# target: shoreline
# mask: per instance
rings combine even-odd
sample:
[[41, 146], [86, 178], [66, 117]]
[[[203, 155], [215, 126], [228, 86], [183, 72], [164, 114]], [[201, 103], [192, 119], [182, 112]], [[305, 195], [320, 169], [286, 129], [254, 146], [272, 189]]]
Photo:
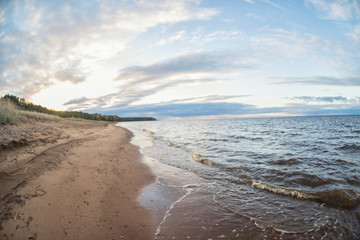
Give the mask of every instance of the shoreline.
[[121, 127], [111, 124], [64, 120], [56, 122], [34, 122], [0, 129], [2, 137], [0, 156], [0, 182], [1, 186], [0, 213], [0, 237], [6, 239], [153, 239], [155, 230], [153, 211], [142, 206], [138, 200], [143, 188], [154, 182], [155, 177], [147, 165], [141, 162], [139, 148], [129, 142], [132, 136], [131, 132]]
[[[221, 128], [228, 130], [240, 123], [226, 122], [222, 125], [217, 119], [201, 124], [197, 121], [172, 122], [168, 121], [153, 123], [125, 123], [120, 125], [132, 131], [134, 136], [131, 142], [140, 147], [142, 155], [142, 161], [149, 165], [157, 177], [156, 182], [146, 187], [140, 199], [142, 204], [156, 210], [158, 227], [155, 233], [155, 239], [298, 239], [357, 239], [359, 232], [359, 208], [347, 209], [331, 206], [308, 199], [302, 199], [285, 194], [272, 192], [257, 188], [253, 184], [254, 176], [249, 172], [259, 169], [259, 161], [267, 161], [266, 169], [273, 170], [276, 175], [278, 168], [289, 167], [269, 157], [264, 158], [258, 148], [251, 147], [249, 151], [254, 157], [254, 165], [241, 152], [237, 153], [238, 146], [250, 143], [265, 146], [255, 138], [259, 134], [258, 130], [268, 130], [271, 126], [264, 126], [263, 122], [256, 123], [261, 127], [249, 130], [241, 130], [223, 139], [224, 133]], [[210, 156], [215, 165], [204, 164], [196, 159], [191, 153], [189, 149], [206, 158]], [[280, 152], [275, 159], [289, 161], [286, 153]], [[327, 162], [331, 167], [352, 162], [341, 161]], [[286, 139], [294, 137], [289, 133], [277, 132]], [[346, 143], [337, 144], [341, 146], [354, 146], [351, 139]], [[337, 149], [340, 154], [344, 151], [354, 153], [355, 149]], [[214, 143], [213, 136], [221, 140], [229, 140], [228, 146], [224, 141]], [[210, 129], [208, 133], [208, 140], [203, 136], [204, 129]], [[305, 173], [301, 176], [305, 180], [313, 175]], [[352, 134], [343, 134], [347, 136], [356, 136], [357, 132], [351, 129]], [[301, 159], [302, 155], [296, 152], [296, 158]], [[241, 159], [233, 159], [234, 153]], [[210, 128], [215, 125], [222, 126], [217, 128]], [[247, 126], [253, 122], [242, 123]], [[243, 131], [249, 136], [243, 137]], [[293, 183], [290, 179], [284, 183]], [[302, 138], [295, 139], [301, 143]], [[293, 169], [291, 173], [299, 174]], [[227, 157], [223, 153], [230, 153]]]

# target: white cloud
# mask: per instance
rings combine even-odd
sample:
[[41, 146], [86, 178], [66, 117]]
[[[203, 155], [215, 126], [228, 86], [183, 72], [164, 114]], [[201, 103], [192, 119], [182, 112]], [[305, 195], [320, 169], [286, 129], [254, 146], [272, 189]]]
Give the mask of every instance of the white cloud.
[[290, 31], [278, 28], [279, 29], [268, 29], [264, 28], [258, 35], [249, 37], [249, 40], [253, 48], [272, 56], [279, 56], [295, 58], [300, 57], [306, 57], [318, 55], [322, 52], [327, 52], [331, 49], [331, 45], [328, 41], [320, 39], [318, 36], [311, 34], [294, 31]]
[[190, 52], [186, 54], [179, 55], [173, 58], [164, 61], [158, 62], [145, 66], [134, 66], [121, 69], [117, 80], [124, 81], [131, 80], [135, 80], [139, 82], [143, 82], [162, 81], [167, 78], [173, 78], [177, 76], [181, 78], [185, 75], [203, 74], [212, 75], [215, 73], [227, 74], [241, 70], [248, 69], [252, 69], [256, 67], [253, 63], [249, 61], [247, 57], [236, 51], [225, 50], [223, 51], [212, 51], [206, 52], [202, 51], [194, 52]]
[[167, 39], [163, 38], [156, 44], [158, 45], [164, 45], [170, 43], [172, 43], [176, 41], [180, 41], [185, 39], [185, 37], [186, 31], [182, 30], [183, 31], [179, 31], [175, 34], [167, 38]]
[[349, 20], [355, 18], [359, 18], [360, 16], [360, 8], [358, 0], [334, 0], [330, 1], [320, 0], [306, 0], [306, 2], [312, 4], [319, 13], [320, 18], [331, 20], [343, 20], [341, 21]]
[[298, 100], [302, 102], [314, 103], [319, 104], [319, 103], [324, 104], [340, 104], [338, 103], [345, 104], [355, 104], [360, 103], [359, 101], [360, 99], [358, 98], [349, 98], [341, 96], [323, 96], [319, 97], [309, 96], [297, 96], [299, 97], [294, 97], [290, 99], [297, 100]]
[[355, 10], [356, 18], [359, 19], [360, 17], [360, 1], [353, 1], [354, 8]]
[[153, 1], [98, 1], [94, 0], [84, 1], [51, 1], [40, 0], [36, 1], [9, 1], [1, 5], [3, 10], [0, 10], [0, 82], [1, 90], [0, 94], [11, 93], [29, 97], [59, 82], [68, 81], [75, 83], [84, 82], [98, 62], [114, 57], [120, 51], [124, 50], [131, 39], [153, 27], [163, 24], [173, 24], [184, 21], [209, 19], [219, 13], [215, 9], [199, 7], [199, 1], [186, 0], [178, 1], [161, 0]]
[[239, 39], [241, 35], [241, 32], [236, 30], [218, 30], [209, 32], [205, 32], [201, 30], [197, 30], [193, 32], [186, 34], [186, 30], [182, 30], [175, 33], [175, 34], [168, 37], [164, 38], [157, 42], [157, 45], [164, 45], [172, 43], [179, 41], [186, 42], [199, 45], [207, 43], [207, 42], [216, 41], [232, 40]]
[[206, 96], [196, 97], [182, 99], [178, 99], [171, 101], [166, 102], [166, 104], [183, 103], [207, 103], [212, 102], [210, 103], [217, 102], [227, 102], [227, 101], [236, 99], [241, 98], [248, 97], [249, 95], [210, 95]]
[[[121, 69], [119, 74], [116, 79], [120, 84], [117, 92], [96, 98], [85, 98], [75, 99], [66, 103], [71, 109], [79, 110], [94, 107], [98, 108], [107, 106], [110, 104], [126, 106], [133, 105], [137, 102], [141, 101], [145, 98], [156, 94], [167, 89], [182, 86], [186, 86], [204, 84], [219, 81], [226, 81], [226, 78], [240, 70], [250, 70], [257, 67], [247, 62], [247, 57], [241, 57], [242, 54], [232, 51], [215, 51], [213, 52], [191, 52], [163, 61], [144, 66], [134, 66]], [[225, 97], [212, 95], [207, 97], [186, 99], [186, 101], [195, 101], [199, 102], [204, 101], [223, 101], [236, 98], [241, 96], [229, 96]]]
[[240, 34], [240, 32], [238, 31], [229, 31], [221, 30], [219, 31], [215, 31], [205, 35], [204, 37], [203, 35], [203, 41], [208, 42], [218, 40], [226, 40], [233, 39], [237, 38]]
[[351, 36], [352, 39], [355, 45], [360, 47], [360, 24], [356, 26], [355, 26], [353, 31], [350, 36]]
[[338, 86], [360, 86], [360, 74], [359, 76], [351, 77], [329, 77], [325, 76], [303, 77], [271, 77], [260, 79], [263, 81], [267, 82], [271, 84], [294, 84], [313, 85], [317, 85]]
[[254, 0], [243, 0], [243, 1], [251, 4], [255, 4]]

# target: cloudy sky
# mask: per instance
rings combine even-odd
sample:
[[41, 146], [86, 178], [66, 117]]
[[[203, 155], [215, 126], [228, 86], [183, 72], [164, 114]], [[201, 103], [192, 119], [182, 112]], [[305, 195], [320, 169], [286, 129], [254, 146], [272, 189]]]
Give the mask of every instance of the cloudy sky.
[[267, 116], [342, 114], [360, 114], [360, 0], [136, 0], [35, 0], [31, 1], [13, 0], [1, 0], [0, 5], [0, 95], [10, 93], [55, 110], [76, 110], [123, 116], [152, 116], [160, 118]]

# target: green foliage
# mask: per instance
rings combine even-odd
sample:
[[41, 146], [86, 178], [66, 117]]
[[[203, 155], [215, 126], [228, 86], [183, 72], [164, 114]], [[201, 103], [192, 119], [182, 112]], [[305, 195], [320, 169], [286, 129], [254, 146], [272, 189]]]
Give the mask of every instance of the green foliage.
[[[114, 122], [133, 121], [152, 121], [157, 120], [150, 117], [128, 118], [122, 118], [116, 115], [103, 115], [95, 113], [96, 114], [91, 114], [78, 111], [57, 111], [49, 109], [39, 105], [36, 105], [30, 102], [26, 102], [24, 98], [19, 98], [15, 96], [7, 94], [0, 99], [0, 101], [10, 102], [18, 108], [18, 109], [28, 111], [47, 114], [52, 115], [63, 118], [78, 118], [91, 120], [104, 121]], [[2, 112], [0, 108], [0, 113]]]

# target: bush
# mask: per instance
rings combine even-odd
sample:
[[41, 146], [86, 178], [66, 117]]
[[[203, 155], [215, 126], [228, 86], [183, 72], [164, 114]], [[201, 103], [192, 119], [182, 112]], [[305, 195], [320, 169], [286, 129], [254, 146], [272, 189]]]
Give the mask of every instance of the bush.
[[5, 99], [1, 99], [3, 100], [0, 100], [0, 123], [4, 124], [8, 123], [13, 124], [17, 122], [19, 118], [19, 111], [13, 103]]

